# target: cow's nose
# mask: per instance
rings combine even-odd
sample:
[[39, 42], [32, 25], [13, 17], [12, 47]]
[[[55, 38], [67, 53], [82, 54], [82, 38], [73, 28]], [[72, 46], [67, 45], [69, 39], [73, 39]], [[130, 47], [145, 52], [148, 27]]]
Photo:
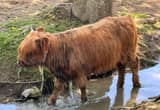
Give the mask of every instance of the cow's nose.
[[19, 67], [23, 66], [24, 65], [24, 61], [22, 60], [18, 60], [16, 65]]
[[17, 59], [16, 66], [19, 67], [20, 67], [20, 63]]

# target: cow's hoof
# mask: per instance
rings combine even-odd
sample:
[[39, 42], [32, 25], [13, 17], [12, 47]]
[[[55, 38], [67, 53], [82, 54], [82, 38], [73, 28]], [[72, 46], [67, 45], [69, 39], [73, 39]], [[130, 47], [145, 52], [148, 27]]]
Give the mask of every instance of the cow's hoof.
[[82, 97], [81, 99], [82, 103], [88, 102], [86, 101], [88, 100], [87, 97]]
[[141, 86], [141, 84], [139, 83], [134, 83], [133, 87], [134, 85], [134, 88], [140, 88]]
[[48, 98], [48, 100], [47, 104], [50, 105], [55, 105], [56, 102], [57, 101], [52, 98]]

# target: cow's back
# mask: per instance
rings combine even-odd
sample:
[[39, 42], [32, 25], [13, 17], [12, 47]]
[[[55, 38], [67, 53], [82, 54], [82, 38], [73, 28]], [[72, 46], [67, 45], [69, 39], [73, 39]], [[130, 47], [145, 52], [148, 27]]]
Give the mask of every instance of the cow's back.
[[135, 33], [136, 35], [136, 30], [133, 22], [131, 18], [129, 17], [109, 17], [101, 20], [94, 24], [92, 24], [88, 25], [61, 33], [59, 33], [63, 35], [63, 39], [66, 44], [70, 47], [72, 51], [69, 57], [69, 66], [72, 71], [83, 71], [87, 73], [95, 72], [98, 73], [116, 68], [117, 64], [121, 62], [125, 64], [130, 56], [130, 55], [134, 55], [136, 46], [136, 38]]

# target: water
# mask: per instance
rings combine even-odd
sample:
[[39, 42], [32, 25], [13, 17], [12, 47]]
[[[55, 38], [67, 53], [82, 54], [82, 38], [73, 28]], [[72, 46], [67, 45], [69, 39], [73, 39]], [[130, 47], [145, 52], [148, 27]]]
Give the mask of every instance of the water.
[[113, 107], [122, 106], [131, 106], [142, 101], [146, 100], [150, 97], [154, 97], [155, 96], [160, 95], [160, 64], [158, 64], [153, 67], [139, 71], [140, 81], [142, 85], [142, 88], [138, 89], [133, 89], [132, 86], [132, 76], [130, 73], [126, 74], [125, 79], [124, 88], [122, 89], [117, 89], [116, 87], [117, 79], [117, 75], [101, 79], [89, 81], [88, 88], [88, 96], [89, 100], [87, 103], [83, 104], [80, 103], [80, 98], [77, 92], [74, 91], [73, 94], [74, 98], [69, 97], [63, 97], [61, 96], [59, 97], [55, 106], [48, 106], [46, 103], [46, 97], [42, 97], [40, 101], [39, 102], [35, 102], [31, 100], [27, 102], [23, 103], [22, 103], [0, 104], [0, 110], [107, 110]]
[[0, 104], [0, 110], [16, 110], [16, 106], [13, 104]]

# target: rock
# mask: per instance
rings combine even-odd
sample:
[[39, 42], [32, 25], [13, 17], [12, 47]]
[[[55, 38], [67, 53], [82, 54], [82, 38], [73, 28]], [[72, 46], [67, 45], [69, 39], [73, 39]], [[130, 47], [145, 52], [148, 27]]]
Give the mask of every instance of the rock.
[[97, 20], [106, 16], [111, 16], [112, 14], [112, 0], [73, 0], [73, 4], [72, 11], [73, 15], [80, 19], [80, 20], [84, 22], [88, 22], [89, 20], [90, 24], [92, 22], [98, 21]]
[[31, 88], [30, 88], [23, 91], [21, 95], [26, 98], [36, 98], [41, 96], [41, 92], [40, 92], [39, 88], [35, 87]]
[[72, 3], [68, 2], [70, 3], [66, 2], [68, 3], [61, 3], [56, 5], [54, 9], [53, 14], [54, 14], [56, 19], [62, 19], [71, 18], [72, 14], [72, 10], [71, 12], [72, 8]]
[[142, 102], [142, 103], [136, 106], [134, 110], [160, 110], [160, 103], [147, 101], [146, 102]]

